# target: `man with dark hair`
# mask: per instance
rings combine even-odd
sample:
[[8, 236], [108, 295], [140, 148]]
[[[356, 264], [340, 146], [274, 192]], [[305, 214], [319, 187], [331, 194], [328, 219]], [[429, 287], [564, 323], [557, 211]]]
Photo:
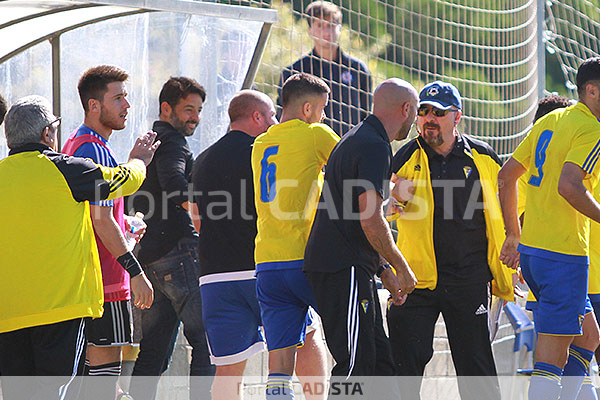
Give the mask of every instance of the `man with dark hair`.
[[[190, 368], [190, 399], [210, 398], [210, 383], [194, 377], [214, 375], [214, 367], [210, 363], [202, 317], [202, 307], [200, 289], [198, 282], [200, 274], [197, 256], [198, 234], [195, 230], [189, 212], [189, 200], [188, 185], [191, 180], [193, 156], [185, 137], [193, 135], [198, 125], [206, 93], [203, 87], [193, 79], [182, 77], [171, 77], [163, 86], [159, 96], [159, 120], [154, 122], [153, 128], [164, 145], [148, 168], [148, 176], [137, 195], [129, 197], [134, 209], [146, 215], [147, 231], [139, 243], [138, 256], [155, 290], [155, 300], [151, 308], [141, 311], [142, 339], [140, 343], [140, 352], [135, 364], [130, 391], [136, 400], [154, 399], [158, 380], [169, 360], [173, 349], [172, 342], [179, 326], [179, 321], [183, 322], [185, 336], [192, 348], [192, 358]], [[148, 380], [140, 379], [141, 376], [153, 377]]]
[[252, 163], [256, 210], [258, 215], [255, 254], [258, 298], [269, 352], [269, 375], [267, 383], [267, 398], [292, 399], [291, 376], [294, 371], [297, 346], [305, 344], [306, 318], [309, 307], [315, 305], [314, 295], [302, 270], [305, 247], [323, 183], [322, 169], [339, 138], [332, 129], [321, 123], [328, 100], [329, 88], [320, 78], [304, 73], [291, 76], [282, 87], [283, 111], [281, 123], [270, 127], [267, 132], [256, 138], [252, 152]]
[[[104, 313], [102, 318], [90, 321], [87, 326], [88, 349], [87, 354], [88, 372], [90, 377], [99, 376], [107, 377], [101, 380], [88, 380], [85, 389], [86, 398], [111, 399], [115, 397], [117, 381], [121, 371], [122, 352], [121, 347], [132, 343], [131, 291], [137, 308], [150, 308], [153, 296], [152, 288], [135, 257], [127, 247], [124, 234], [130, 225], [124, 215], [124, 198], [113, 199], [90, 203], [92, 222], [96, 236], [102, 271], [104, 290]], [[128, 74], [117, 66], [102, 65], [86, 70], [78, 82], [78, 89], [85, 113], [83, 124], [73, 132], [65, 143], [62, 150], [65, 154], [88, 158], [101, 165], [115, 168], [118, 163], [110, 145], [109, 139], [114, 130], [124, 130], [129, 106], [125, 82], [128, 78]], [[124, 269], [128, 265], [136, 265], [135, 271]], [[113, 384], [107, 384], [108, 377], [112, 378]]]
[[[105, 167], [90, 160], [57, 153], [59, 144], [57, 134], [60, 119], [53, 115], [47, 100], [38, 96], [29, 96], [14, 103], [6, 116], [5, 131], [10, 155], [0, 162], [0, 240], [3, 249], [0, 261], [0, 369], [3, 375], [2, 388], [5, 399], [42, 399], [77, 398], [80, 381], [73, 378], [83, 374], [87, 318], [101, 318], [103, 311], [102, 276], [88, 201], [112, 200], [133, 193], [143, 182], [147, 165], [159, 143], [152, 144], [156, 135], [151, 132], [137, 139], [126, 164], [114, 167]], [[124, 261], [123, 267], [133, 275], [141, 271], [132, 258], [118, 258]], [[27, 381], [12, 381], [11, 376], [39, 376]]]
[[0, 95], [0, 125], [3, 123], [5, 115], [7, 111], [8, 106], [6, 101], [2, 95]]
[[[600, 203], [591, 195], [597, 184], [600, 170], [597, 166], [599, 155], [598, 119], [600, 115], [600, 56], [585, 60], [578, 69], [576, 80], [580, 102], [572, 106], [552, 112], [539, 120], [500, 171], [498, 179], [501, 184], [499, 193], [506, 230], [506, 238], [499, 258], [507, 265], [514, 268], [520, 264], [524, 278], [538, 301], [534, 319], [538, 336], [534, 369], [529, 389], [529, 398], [542, 399], [576, 399], [587, 369], [599, 340], [599, 332], [588, 295], [589, 223], [600, 223]], [[526, 189], [525, 215], [522, 234], [517, 211], [517, 181], [525, 172], [528, 177]]]
[[[281, 75], [279, 87], [292, 75], [299, 72], [304, 72], [320, 77], [331, 88], [329, 105], [326, 106], [324, 123], [328, 125], [340, 136], [356, 125], [370, 113], [372, 100], [372, 78], [367, 66], [364, 62], [343, 52], [339, 46], [339, 39], [342, 21], [342, 13], [339, 7], [331, 2], [318, 0], [309, 4], [305, 11], [309, 33], [314, 42], [314, 48], [310, 53], [284, 69]], [[280, 88], [279, 93], [278, 105], [283, 106]]]
[[[401, 305], [417, 283], [412, 270], [394, 243], [392, 234], [384, 216], [384, 201], [388, 199], [392, 160], [391, 141], [405, 139], [414, 121], [417, 105], [417, 92], [409, 83], [396, 78], [385, 80], [374, 92], [374, 113], [345, 135], [330, 156], [325, 175], [326, 191], [324, 190], [306, 248], [304, 270], [314, 291], [318, 309], [322, 316], [326, 341], [336, 363], [332, 371], [332, 383], [346, 380], [352, 376], [394, 376], [395, 372], [389, 341], [384, 330], [381, 310], [374, 275], [381, 277], [383, 284], [390, 291], [394, 304]], [[366, 398], [393, 399], [400, 398], [396, 388], [391, 386], [383, 388], [369, 387]]]
[[[588, 293], [593, 309], [593, 313], [586, 313], [582, 325], [583, 335], [575, 338], [571, 346], [576, 346], [589, 351], [595, 351], [596, 358], [600, 360], [600, 349], [596, 348], [597, 342], [592, 335], [586, 335], [587, 326], [593, 326], [591, 320], [595, 317], [597, 322], [600, 318], [600, 274], [598, 270], [600, 266], [600, 249], [596, 244], [600, 238], [600, 224], [590, 224], [590, 257], [589, 272]], [[568, 98], [556, 94], [552, 94], [541, 99], [538, 103], [538, 108], [535, 115], [534, 122], [552, 111], [574, 105]], [[587, 370], [578, 396], [578, 400], [587, 400], [598, 399], [595, 387], [589, 375], [589, 370]], [[518, 209], [522, 227], [525, 205], [525, 194], [527, 190], [527, 174], [523, 174], [518, 181]], [[537, 300], [530, 290], [525, 309], [532, 311], [535, 321], [535, 314], [537, 310]], [[572, 367], [578, 368], [579, 362], [575, 356], [570, 355], [562, 375], [568, 376], [569, 372]], [[594, 190], [594, 197], [598, 200], [600, 187], [598, 184]]]
[[541, 99], [538, 103], [538, 107], [535, 114], [534, 119], [534, 123], [540, 118], [545, 115], [554, 110], [559, 108], [563, 108], [572, 105], [571, 101], [567, 98], [563, 96], [556, 94], [551, 94]]

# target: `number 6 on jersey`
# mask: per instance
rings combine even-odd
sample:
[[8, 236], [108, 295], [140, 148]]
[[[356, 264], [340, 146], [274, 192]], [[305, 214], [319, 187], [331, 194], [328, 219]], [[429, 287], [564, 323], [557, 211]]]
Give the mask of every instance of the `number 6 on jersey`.
[[261, 163], [260, 186], [260, 194], [261, 201], [266, 203], [274, 200], [276, 193], [276, 163], [268, 161], [269, 157], [277, 154], [280, 146], [271, 146], [265, 149]]

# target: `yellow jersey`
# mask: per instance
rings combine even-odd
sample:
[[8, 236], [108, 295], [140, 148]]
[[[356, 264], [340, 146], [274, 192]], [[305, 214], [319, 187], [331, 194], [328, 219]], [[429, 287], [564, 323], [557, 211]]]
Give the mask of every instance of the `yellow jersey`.
[[332, 150], [340, 139], [332, 129], [321, 123], [308, 124], [298, 119], [294, 119], [271, 127], [255, 140], [251, 157], [255, 195], [255, 202], [258, 219], [255, 253], [255, 259], [257, 272], [267, 270], [301, 268], [305, 248], [316, 211], [323, 184], [323, 168]]
[[600, 168], [597, 164], [600, 153], [600, 122], [582, 102], [575, 105], [553, 111], [536, 122], [531, 131], [511, 156], [527, 169], [527, 182], [524, 224], [519, 248], [521, 253], [556, 259], [557, 256], [566, 256], [565, 261], [588, 263], [589, 243], [589, 219], [574, 209], [558, 192], [558, 182], [563, 166], [567, 162], [571, 162], [581, 167], [586, 173], [583, 183], [590, 192], [596, 185]]
[[[599, 224], [591, 220], [589, 242], [590, 244], [589, 257], [590, 262], [589, 266], [588, 289], [588, 295], [593, 303], [600, 302], [600, 224]], [[526, 301], [529, 303], [538, 301], [530, 290]], [[594, 191], [594, 196], [597, 200], [600, 199], [600, 185], [597, 185]], [[521, 197], [519, 197], [519, 201], [521, 201]]]
[[87, 317], [98, 318], [102, 316], [104, 299], [100, 263], [88, 201], [111, 200], [134, 193], [146, 178], [146, 167], [141, 160], [133, 160], [126, 164], [113, 168], [98, 165], [87, 159], [60, 154], [41, 144], [30, 144], [11, 151], [10, 155], [0, 162], [0, 242], [2, 246], [2, 255], [0, 259], [0, 333]]

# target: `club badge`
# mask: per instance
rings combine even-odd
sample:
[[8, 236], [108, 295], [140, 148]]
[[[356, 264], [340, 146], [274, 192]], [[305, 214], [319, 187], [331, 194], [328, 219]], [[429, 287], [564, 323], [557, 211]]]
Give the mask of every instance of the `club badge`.
[[345, 84], [351, 84], [353, 80], [353, 77], [351, 71], [343, 71], [341, 75], [341, 81]]

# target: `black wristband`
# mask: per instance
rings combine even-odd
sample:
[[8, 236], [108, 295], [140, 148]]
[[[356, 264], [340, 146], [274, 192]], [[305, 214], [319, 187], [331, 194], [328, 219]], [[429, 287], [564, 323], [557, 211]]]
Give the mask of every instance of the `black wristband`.
[[129, 274], [131, 278], [135, 277], [143, 272], [141, 265], [135, 257], [132, 252], [128, 252], [117, 258], [117, 260], [121, 265]]
[[380, 278], [383, 272], [387, 269], [391, 268], [390, 264], [383, 264], [385, 265], [381, 265], [377, 271], [376, 274], [377, 277]]

